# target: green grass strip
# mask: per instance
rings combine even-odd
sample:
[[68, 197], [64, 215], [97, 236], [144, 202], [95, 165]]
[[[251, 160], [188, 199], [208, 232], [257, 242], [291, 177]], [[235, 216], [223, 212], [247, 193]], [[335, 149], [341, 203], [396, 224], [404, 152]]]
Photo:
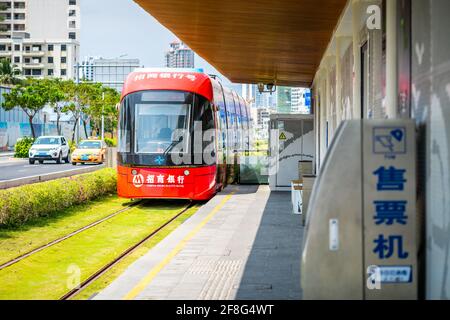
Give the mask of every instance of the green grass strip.
[[81, 282], [129, 247], [143, 238], [150, 232], [169, 219], [184, 206], [187, 202], [149, 201], [143, 206], [135, 207], [91, 229], [87, 230], [0, 271], [0, 299], [58, 299], [70, 289], [78, 275]]
[[199, 205], [191, 208], [153, 237], [145, 242], [138, 248], [125, 258], [106, 272], [73, 298], [73, 300], [85, 300], [89, 299], [104, 289], [125, 271], [131, 264], [144, 255], [157, 244], [173, 231], [196, 212], [199, 208]]

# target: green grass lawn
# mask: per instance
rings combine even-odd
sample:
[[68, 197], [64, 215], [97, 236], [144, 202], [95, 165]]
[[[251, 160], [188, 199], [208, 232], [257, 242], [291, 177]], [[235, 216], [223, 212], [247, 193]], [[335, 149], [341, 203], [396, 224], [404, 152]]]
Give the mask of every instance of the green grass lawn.
[[[169, 219], [184, 206], [187, 202], [149, 201], [143, 205], [135, 207], [73, 237], [53, 246], [0, 271], [0, 299], [57, 299], [67, 292], [79, 272], [80, 280], [84, 280], [115, 257], [132, 245], [140, 240], [154, 229]], [[78, 208], [73, 214], [51, 218], [45, 223], [23, 227], [19, 230], [3, 230], [0, 246], [8, 242], [9, 251], [29, 251], [18, 248], [30, 241], [34, 243], [44, 236], [49, 239], [66, 234], [80, 219], [87, 219], [78, 226], [83, 226], [91, 215], [100, 214], [100, 210], [113, 212], [126, 201], [113, 197], [104, 202], [95, 202], [82, 209]], [[101, 277], [96, 285], [100, 288], [111, 281], [116, 274], [112, 271], [106, 278]], [[158, 238], [147, 241], [143, 251], [152, 246]], [[136, 257], [143, 252], [138, 250], [130, 258]], [[83, 297], [89, 294], [87, 290], [79, 296]], [[120, 273], [122, 269], [118, 268], [116, 272]], [[97, 207], [105, 205], [102, 210]], [[13, 247], [16, 242], [17, 248]]]
[[175, 229], [198, 210], [199, 206], [194, 206], [184, 213], [178, 218], [152, 238], [143, 243], [143, 244], [120, 262], [109, 270], [99, 278], [97, 279], [86, 288], [73, 298], [73, 300], [84, 300], [88, 299], [105, 288], [125, 270], [131, 264], [146, 253]]

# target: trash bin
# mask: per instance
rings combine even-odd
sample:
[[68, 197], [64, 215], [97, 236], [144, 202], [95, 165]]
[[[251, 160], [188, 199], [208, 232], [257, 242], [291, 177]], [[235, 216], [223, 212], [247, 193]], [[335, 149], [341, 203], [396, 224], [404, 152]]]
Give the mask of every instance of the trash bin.
[[293, 210], [294, 215], [295, 214], [301, 214], [302, 212], [302, 188], [303, 190], [302, 184], [302, 180], [292, 180], [291, 183], [291, 198]]

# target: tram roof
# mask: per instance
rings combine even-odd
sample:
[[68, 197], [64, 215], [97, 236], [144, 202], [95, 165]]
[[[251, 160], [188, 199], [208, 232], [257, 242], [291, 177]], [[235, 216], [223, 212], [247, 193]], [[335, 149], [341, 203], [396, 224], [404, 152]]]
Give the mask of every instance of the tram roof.
[[172, 32], [181, 40], [233, 82], [240, 83], [270, 83], [274, 82], [278, 85], [301, 86], [310, 86], [332, 34], [347, 0], [257, 0], [253, 1], [231, 0], [219, 0], [215, 1], [205, 0], [133, 0]]
[[161, 69], [151, 68], [147, 68], [143, 69], [137, 69], [128, 75], [127, 79], [124, 84], [122, 92], [122, 97], [130, 93], [147, 90], [169, 90], [194, 92], [203, 96], [210, 100], [211, 100], [213, 95], [211, 78], [207, 74], [194, 69], [171, 69], [165, 68]]

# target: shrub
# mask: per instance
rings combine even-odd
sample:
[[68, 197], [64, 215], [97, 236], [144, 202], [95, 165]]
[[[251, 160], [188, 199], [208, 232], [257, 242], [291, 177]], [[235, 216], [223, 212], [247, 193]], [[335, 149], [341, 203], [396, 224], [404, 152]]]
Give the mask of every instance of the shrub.
[[4, 190], [0, 190], [0, 226], [17, 225], [22, 224], [30, 220], [43, 216], [50, 216], [58, 211], [74, 205], [79, 204], [105, 194], [116, 192], [116, 170], [107, 168], [94, 172], [40, 183], [21, 186]]
[[104, 140], [108, 147], [116, 147], [117, 145], [117, 139], [115, 138], [104, 138]]
[[15, 147], [15, 152], [14, 157], [19, 158], [28, 158], [29, 154], [29, 151], [31, 147], [34, 142], [34, 139], [30, 137], [24, 137], [18, 140], [17, 141]]

